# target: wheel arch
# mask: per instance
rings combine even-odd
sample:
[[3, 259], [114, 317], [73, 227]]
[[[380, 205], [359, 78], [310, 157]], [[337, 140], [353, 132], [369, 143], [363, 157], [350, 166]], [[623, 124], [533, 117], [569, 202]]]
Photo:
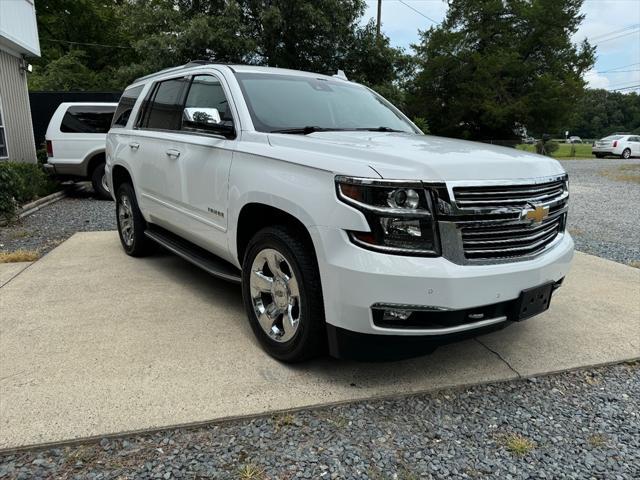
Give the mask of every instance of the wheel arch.
[[95, 168], [102, 163], [106, 161], [105, 148], [96, 150], [87, 155], [85, 162], [86, 168], [85, 175], [89, 178], [91, 177]]
[[[129, 182], [133, 186], [134, 186], [132, 177], [130, 173], [127, 168], [119, 164], [117, 164], [112, 166], [111, 170], [112, 184], [113, 188], [113, 192], [114, 198], [118, 189], [122, 183]], [[135, 186], [134, 189], [135, 192]]]
[[248, 244], [252, 237], [261, 229], [269, 226], [280, 225], [284, 225], [290, 227], [300, 234], [303, 239], [312, 250], [313, 255], [317, 257], [313, 241], [307, 225], [293, 212], [265, 203], [256, 201], [247, 203], [242, 207], [237, 217], [235, 242], [232, 246], [236, 248], [234, 253], [239, 265], [242, 265], [245, 252]]

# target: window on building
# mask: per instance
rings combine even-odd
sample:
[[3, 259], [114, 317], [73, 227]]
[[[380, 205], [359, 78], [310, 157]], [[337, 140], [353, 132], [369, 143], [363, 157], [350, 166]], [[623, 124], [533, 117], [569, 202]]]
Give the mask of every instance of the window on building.
[[114, 114], [112, 126], [121, 127], [125, 127], [131, 114], [136, 101], [143, 89], [143, 86], [138, 86], [136, 87], [130, 88], [124, 91], [120, 99], [120, 101]]
[[113, 116], [115, 110], [115, 106], [99, 106], [73, 106], [68, 108], [63, 118], [60, 128], [61, 132], [70, 133], [107, 133], [110, 127]]

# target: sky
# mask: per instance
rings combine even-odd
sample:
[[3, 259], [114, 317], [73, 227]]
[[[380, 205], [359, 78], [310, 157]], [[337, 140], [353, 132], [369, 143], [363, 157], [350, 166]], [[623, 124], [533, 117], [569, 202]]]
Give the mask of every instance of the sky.
[[[574, 38], [577, 43], [586, 38], [597, 46], [595, 67], [584, 76], [590, 87], [626, 92], [633, 91], [640, 92], [640, 0], [585, 0], [582, 9], [585, 17]], [[441, 22], [446, 13], [447, 3], [443, 0], [382, 0], [382, 30], [390, 39], [393, 46], [409, 49], [411, 44], [419, 40], [418, 31], [427, 29], [436, 22]], [[366, 0], [367, 6], [364, 22], [376, 17], [377, 7], [377, 0]]]

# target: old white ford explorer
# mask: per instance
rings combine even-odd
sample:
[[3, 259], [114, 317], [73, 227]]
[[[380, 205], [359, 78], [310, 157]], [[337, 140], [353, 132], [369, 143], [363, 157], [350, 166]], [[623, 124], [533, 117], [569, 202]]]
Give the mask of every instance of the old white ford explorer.
[[347, 80], [343, 74], [332, 76], [272, 68], [218, 64], [202, 61], [167, 70], [136, 80], [123, 94], [107, 138], [106, 155], [108, 186], [116, 201], [117, 225], [126, 254], [143, 257], [157, 243], [221, 278], [242, 284], [242, 294], [251, 326], [265, 350], [282, 361], [299, 361], [327, 351], [336, 356], [385, 356], [399, 346], [404, 353], [465, 336], [476, 335], [543, 312], [568, 271], [574, 244], [565, 229], [569, 195], [567, 175], [556, 160], [506, 148], [424, 135], [404, 114], [370, 89]]

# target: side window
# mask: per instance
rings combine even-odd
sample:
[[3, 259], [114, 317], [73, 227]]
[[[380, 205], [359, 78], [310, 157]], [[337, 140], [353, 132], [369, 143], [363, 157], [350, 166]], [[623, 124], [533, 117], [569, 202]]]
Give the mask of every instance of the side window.
[[61, 132], [68, 133], [107, 133], [110, 127], [114, 113], [115, 108], [112, 106], [70, 106], [67, 110], [62, 120], [60, 128]]
[[172, 79], [159, 82], [155, 87], [141, 119], [141, 123], [144, 128], [167, 130], [179, 130], [181, 127], [181, 121], [185, 91], [188, 84], [188, 79], [183, 77], [182, 78]]
[[113, 121], [112, 126], [125, 127], [130, 116], [136, 101], [142, 91], [144, 86], [138, 86], [132, 88], [126, 89], [122, 95], [113, 117]]

